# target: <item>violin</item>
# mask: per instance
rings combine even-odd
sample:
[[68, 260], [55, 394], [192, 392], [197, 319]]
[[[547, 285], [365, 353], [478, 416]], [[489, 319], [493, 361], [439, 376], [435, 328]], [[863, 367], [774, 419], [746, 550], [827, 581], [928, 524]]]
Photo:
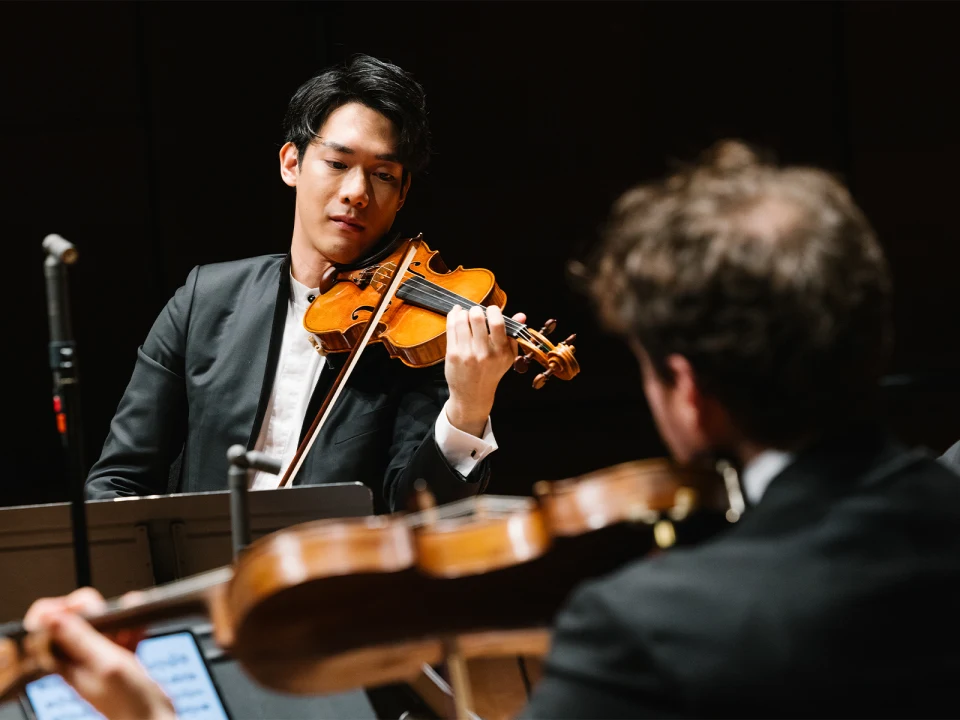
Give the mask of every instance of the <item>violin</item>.
[[[488, 656], [492, 650], [490, 637], [469, 633], [476, 620], [457, 617], [456, 607], [446, 607], [444, 616], [438, 618], [434, 611], [447, 605], [435, 595], [432, 581], [462, 573], [478, 574], [524, 560], [547, 549], [548, 541], [532, 498], [482, 497], [474, 508], [464, 501], [418, 513], [317, 521], [294, 526], [252, 542], [233, 564], [108, 602], [104, 611], [86, 618], [97, 630], [110, 633], [196, 613], [210, 617], [214, 641], [264, 687], [287, 693], [322, 694], [414, 678], [425, 665], [439, 665], [449, 654], [453, 642], [462, 658]], [[0, 627], [0, 702], [21, 691], [26, 683], [50, 672], [50, 649], [42, 634], [28, 634], [19, 622]], [[483, 520], [447, 540], [479, 540], [488, 553], [477, 553], [464, 564], [451, 549], [415, 529], [426, 523], [454, 521], [478, 510]], [[544, 651], [544, 634], [518, 633], [496, 635], [495, 647], [509, 646], [519, 652]], [[437, 632], [439, 627], [464, 633]]]
[[[680, 468], [670, 461], [658, 459], [627, 463], [566, 480], [537, 483], [534, 498], [482, 495], [436, 507], [423, 482], [417, 485], [419, 511], [367, 518], [317, 521], [276, 533], [253, 543], [238, 561], [228, 595], [236, 629], [231, 640], [245, 648], [255, 647], [258, 661], [273, 654], [277, 660], [251, 672], [263, 684], [290, 692], [318, 691], [340, 692], [362, 685], [403, 681], [424, 664], [423, 657], [440, 657], [452, 640], [469, 633], [546, 629], [573, 588], [579, 583], [646, 555], [649, 551], [697, 541], [727, 526], [743, 510], [736, 494], [731, 497], [721, 473], [711, 469]], [[283, 656], [313, 656], [309, 677], [299, 677]]]
[[[411, 367], [426, 367], [442, 362], [446, 353], [446, 315], [455, 307], [469, 308], [495, 304], [502, 309], [507, 300], [490, 270], [458, 268], [450, 272], [436, 251], [430, 250], [420, 234], [413, 238], [400, 239], [388, 245], [358, 268], [329, 268], [321, 280], [320, 294], [306, 310], [303, 323], [316, 347], [324, 353], [350, 352], [278, 486], [286, 487], [299, 470], [365, 348], [374, 343], [381, 343], [389, 354]], [[506, 333], [527, 351], [515, 359], [513, 369], [524, 374], [533, 360], [545, 368], [535, 376], [532, 386], [541, 389], [551, 376], [568, 381], [580, 372], [573, 343], [575, 334], [554, 346], [546, 337], [555, 327], [557, 321], [551, 320], [538, 332], [509, 317], [504, 317]]]
[[[468, 696], [463, 663], [466, 658], [545, 653], [553, 616], [577, 583], [613, 568], [614, 563], [642, 557], [650, 547], [640, 542], [625, 547], [622, 538], [611, 535], [584, 554], [580, 541], [624, 525], [647, 528], [664, 521], [679, 525], [705, 512], [719, 513], [729, 522], [737, 502], [721, 472], [678, 468], [668, 461], [656, 460], [625, 464], [571, 479], [537, 484], [536, 497], [479, 496], [436, 507], [422, 484], [417, 490], [422, 508], [415, 513], [309, 522], [273, 533], [250, 544], [232, 565], [110, 602], [105, 612], [88, 618], [95, 627], [109, 632], [203, 611], [211, 619], [215, 642], [234, 657], [251, 677], [268, 688], [289, 693], [327, 693], [412, 680], [424, 667], [455, 659], [460, 697]], [[0, 643], [0, 700], [46, 670], [42, 658], [43, 639], [23, 632], [22, 627], [7, 627]]]
[[[437, 252], [430, 249], [420, 234], [413, 238], [393, 243], [362, 267], [343, 270], [329, 268], [322, 281], [319, 296], [308, 306], [303, 322], [305, 329], [314, 334], [321, 349], [328, 354], [352, 350], [361, 337], [362, 331], [399, 267], [404, 267], [395, 295], [380, 318], [369, 342], [380, 342], [390, 355], [411, 367], [426, 367], [442, 362], [446, 352], [446, 316], [456, 305], [465, 308], [496, 305], [502, 310], [506, 303], [506, 293], [499, 287], [491, 270], [478, 268], [449, 270]], [[570, 381], [580, 370], [574, 355], [573, 334], [555, 346], [545, 337], [556, 328], [553, 319], [538, 331], [505, 316], [506, 333], [528, 351], [513, 366], [519, 372], [526, 372], [532, 360], [546, 368], [533, 381], [534, 388], [540, 389], [550, 377]], [[413, 255], [404, 261], [406, 250], [413, 246]]]

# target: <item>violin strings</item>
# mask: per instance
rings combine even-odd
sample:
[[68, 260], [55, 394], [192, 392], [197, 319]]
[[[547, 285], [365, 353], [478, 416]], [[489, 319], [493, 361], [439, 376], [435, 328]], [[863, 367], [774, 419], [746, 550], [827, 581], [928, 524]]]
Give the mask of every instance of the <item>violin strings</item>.
[[[444, 300], [448, 303], [444, 308], [448, 312], [457, 304], [467, 309], [476, 306], [480, 306], [480, 304], [420, 278], [415, 275], [406, 281], [404, 285], [409, 285], [412, 292], [417, 294], [421, 297], [436, 298]], [[525, 325], [504, 315], [505, 326], [511, 331], [528, 340], [532, 339]]]
[[[404, 284], [423, 291], [421, 298], [426, 297], [447, 300], [450, 305], [444, 308], [447, 312], [457, 304], [469, 309], [474, 306], [480, 306], [480, 304], [457, 294], [443, 287], [430, 282], [412, 272]], [[504, 320], [506, 326], [520, 337], [527, 340], [533, 339], [525, 325], [506, 316]], [[389, 263], [380, 267], [393, 271], [395, 264]]]
[[470, 508], [475, 498], [467, 498], [427, 510], [422, 510], [404, 515], [405, 522], [414, 527], [429, 523], [433, 519], [445, 519], [462, 513]]
[[531, 506], [531, 502], [529, 498], [518, 496], [507, 496], [485, 495], [481, 497], [471, 497], [429, 509], [406, 514], [403, 519], [410, 525], [416, 528], [436, 520], [446, 520], [476, 515], [480, 513], [498, 514], [503, 515], [520, 511]]
[[[440, 309], [448, 311], [457, 304], [467, 308], [480, 305], [480, 304], [428, 281], [411, 272], [409, 277], [402, 285], [410, 287], [405, 291], [411, 299], [420, 300], [430, 307], [430, 301], [434, 301], [433, 309]], [[504, 317], [505, 325], [515, 336], [535, 345], [542, 351], [549, 352], [550, 348], [533, 337], [525, 325], [508, 317]], [[387, 263], [379, 267], [391, 274], [395, 269], [395, 263]], [[446, 301], [447, 305], [436, 306], [436, 301]]]
[[[415, 275], [411, 276], [404, 284], [409, 285], [412, 290], [418, 290], [423, 293], [422, 297], [434, 297], [447, 301], [448, 305], [444, 309], [448, 311], [458, 304], [467, 309], [474, 306], [480, 306], [480, 304], [437, 285]], [[527, 340], [532, 339], [524, 324], [505, 316], [504, 321], [507, 328]]]
[[[444, 309], [449, 311], [456, 303], [468, 308], [481, 305], [460, 296], [454, 295], [456, 302], [437, 293], [420, 287], [410, 287], [403, 296], [415, 301], [419, 300], [429, 307], [429, 300], [434, 298], [441, 297], [449, 303]], [[549, 352], [550, 348], [534, 338], [523, 324], [508, 318], [503, 317], [509, 334], [534, 344], [544, 352]]]
[[[456, 304], [469, 308], [480, 304], [426, 280], [418, 275], [411, 273], [409, 278], [401, 285], [409, 287], [405, 293], [412, 299], [417, 299], [430, 305], [429, 301], [434, 301], [434, 306], [430, 309], [438, 309], [437, 305], [438, 301], [444, 301], [448, 304], [438, 306], [448, 311]], [[549, 348], [532, 336], [526, 325], [505, 316], [504, 321], [507, 328], [515, 336], [535, 345], [543, 351], [548, 352]], [[390, 263], [380, 267], [393, 271], [394, 263]]]

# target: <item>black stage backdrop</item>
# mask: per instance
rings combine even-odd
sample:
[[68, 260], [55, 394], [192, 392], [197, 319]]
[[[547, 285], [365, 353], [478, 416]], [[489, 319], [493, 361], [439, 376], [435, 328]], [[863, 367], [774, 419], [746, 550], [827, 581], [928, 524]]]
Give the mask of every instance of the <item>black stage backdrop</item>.
[[279, 179], [277, 158], [285, 103], [300, 83], [326, 65], [361, 51], [393, 61], [415, 74], [427, 90], [437, 150], [428, 173], [416, 181], [398, 225], [409, 233], [421, 231], [449, 264], [492, 268], [508, 296], [508, 311], [526, 311], [534, 327], [549, 317], [558, 318], [557, 340], [575, 331], [582, 375], [534, 392], [529, 376], [507, 375], [492, 419], [499, 443], [492, 492], [525, 493], [537, 479], [556, 479], [621, 461], [664, 453], [644, 403], [635, 364], [621, 343], [597, 330], [591, 310], [565, 280], [564, 265], [591, 243], [610, 203], [628, 185], [654, 177], [720, 137], [737, 136], [767, 147], [783, 161], [823, 165], [844, 177], [879, 232], [895, 273], [897, 350], [892, 372], [909, 375], [908, 383], [888, 390], [889, 419], [904, 438], [941, 451], [960, 436], [956, 372], [960, 364], [960, 248], [954, 219], [960, 107], [955, 101], [959, 63], [954, 31], [960, 10], [954, 3], [843, 3], [413, 2], [394, 3], [0, 2], [0, 146], [5, 200], [0, 218], [4, 252], [6, 433], [0, 505], [66, 500], [63, 459], [52, 411], [41, 239], [56, 231], [78, 245], [81, 261], [69, 271], [71, 309], [81, 365], [82, 415], [87, 463], [96, 458], [146, 332], [164, 303], [195, 264], [286, 250], [292, 226], [293, 194]]

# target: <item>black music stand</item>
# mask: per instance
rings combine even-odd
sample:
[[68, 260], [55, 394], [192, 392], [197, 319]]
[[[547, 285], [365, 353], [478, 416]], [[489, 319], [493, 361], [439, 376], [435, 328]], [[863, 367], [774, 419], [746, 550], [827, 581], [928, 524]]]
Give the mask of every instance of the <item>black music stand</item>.
[[[233, 555], [229, 491], [88, 501], [86, 505], [93, 584], [105, 597], [114, 597], [131, 590], [155, 586], [231, 563]], [[18, 619], [37, 597], [65, 595], [76, 587], [70, 502], [54, 504], [0, 508], [0, 621]], [[373, 514], [373, 493], [361, 483], [353, 482], [248, 492], [249, 524], [252, 540], [301, 522], [340, 517], [359, 517]]]

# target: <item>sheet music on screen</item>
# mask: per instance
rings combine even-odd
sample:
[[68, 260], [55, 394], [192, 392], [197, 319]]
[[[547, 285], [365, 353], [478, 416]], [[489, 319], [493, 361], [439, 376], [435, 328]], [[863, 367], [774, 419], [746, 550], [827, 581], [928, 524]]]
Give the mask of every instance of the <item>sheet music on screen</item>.
[[[230, 720], [193, 635], [188, 632], [177, 632], [144, 639], [137, 647], [137, 656], [148, 672], [173, 701], [178, 718], [186, 720]], [[58, 675], [51, 675], [26, 685], [26, 695], [37, 720], [102, 720], [102, 716], [87, 703]]]

